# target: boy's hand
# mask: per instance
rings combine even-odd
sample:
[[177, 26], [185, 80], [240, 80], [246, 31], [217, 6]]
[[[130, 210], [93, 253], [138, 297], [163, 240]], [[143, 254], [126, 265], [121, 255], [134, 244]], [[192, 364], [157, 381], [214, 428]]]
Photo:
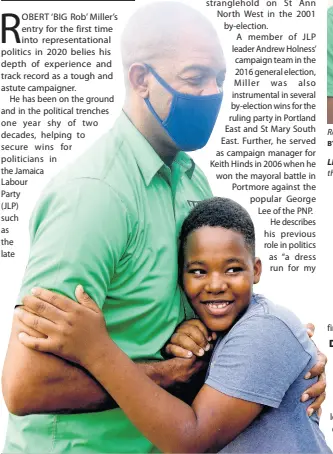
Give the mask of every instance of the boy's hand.
[[165, 352], [169, 355], [181, 358], [190, 358], [194, 355], [201, 358], [205, 353], [212, 349], [213, 345], [212, 343], [216, 340], [217, 336], [215, 332], [210, 333], [206, 326], [198, 319], [192, 319], [187, 321], [186, 321], [179, 325], [165, 348]]
[[[301, 397], [302, 402], [306, 402], [308, 400], [312, 398], [317, 398], [312, 403], [307, 409], [307, 412], [310, 417], [317, 410], [319, 417], [321, 413], [321, 406], [324, 401], [326, 397], [326, 381], [325, 368], [327, 361], [327, 357], [317, 349], [317, 362], [313, 368], [305, 375], [305, 378], [308, 379], [318, 376], [318, 381], [304, 392]], [[309, 323], [306, 326], [309, 337], [312, 338], [315, 328], [313, 324]]]
[[27, 296], [23, 298], [24, 307], [19, 307], [15, 309], [18, 318], [24, 325], [41, 333], [48, 337], [44, 338], [32, 337], [23, 331], [19, 333], [19, 341], [29, 348], [54, 354], [72, 362], [83, 365], [87, 362], [92, 361], [100, 355], [103, 348], [110, 340], [106, 327], [103, 314], [97, 305], [84, 291], [81, 285], [76, 288], [76, 297], [79, 304], [66, 297], [44, 289], [38, 288], [32, 290], [33, 296]]
[[[217, 339], [216, 333], [210, 333], [204, 324], [199, 319], [194, 319], [183, 322], [177, 329], [164, 350], [169, 355], [184, 358], [190, 358], [194, 355], [201, 357], [214, 346], [211, 343]], [[321, 406], [326, 396], [326, 387], [325, 366], [327, 362], [327, 357], [318, 350], [318, 360], [316, 364], [308, 373], [305, 377], [307, 379], [318, 376], [318, 381], [302, 394], [301, 399], [304, 402], [312, 398], [316, 398], [307, 409], [308, 416], [312, 416], [313, 412], [318, 411], [320, 416], [321, 410]], [[315, 328], [313, 324], [307, 324], [306, 326], [309, 337], [313, 336]]]

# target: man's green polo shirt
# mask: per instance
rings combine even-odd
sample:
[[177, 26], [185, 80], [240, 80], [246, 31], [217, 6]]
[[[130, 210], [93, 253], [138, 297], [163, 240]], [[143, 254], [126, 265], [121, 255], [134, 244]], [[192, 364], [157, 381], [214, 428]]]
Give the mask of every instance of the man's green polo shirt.
[[333, 97], [333, 6], [327, 10], [327, 97]]
[[[31, 220], [31, 251], [19, 299], [35, 286], [42, 286], [73, 297], [76, 284], [80, 283], [103, 310], [110, 335], [134, 361], [161, 360], [160, 350], [189, 309], [177, 283], [177, 237], [184, 218], [195, 202], [212, 196], [206, 177], [185, 153], [179, 152], [170, 170], [123, 112], [112, 130], [106, 134], [73, 164], [55, 178], [42, 194]], [[67, 453], [76, 454], [146, 452], [152, 450], [152, 444], [137, 431], [120, 409], [101, 412], [69, 415], [39, 415], [19, 417], [10, 415], [5, 449], [3, 453]]]

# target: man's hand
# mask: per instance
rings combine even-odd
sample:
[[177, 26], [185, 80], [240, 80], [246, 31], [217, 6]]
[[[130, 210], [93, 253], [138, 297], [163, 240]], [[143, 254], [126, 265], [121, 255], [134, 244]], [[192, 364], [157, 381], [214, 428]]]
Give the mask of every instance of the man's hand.
[[152, 367], [155, 373], [146, 373], [157, 384], [163, 388], [167, 389], [172, 394], [190, 405], [193, 401], [199, 391], [203, 386], [207, 368], [209, 363], [209, 358], [198, 358], [194, 355], [190, 358], [173, 358], [168, 360], [153, 364]]
[[[326, 381], [325, 368], [327, 361], [327, 357], [317, 349], [317, 362], [313, 368], [305, 375], [304, 379], [309, 379], [318, 376], [318, 381], [304, 392], [301, 398], [302, 402], [305, 402], [310, 399], [316, 398], [314, 402], [307, 408], [307, 412], [310, 417], [317, 410], [319, 417], [321, 414], [321, 408], [320, 408], [326, 397]], [[308, 334], [311, 339], [314, 334], [315, 328], [313, 324], [310, 323], [306, 325]]]
[[195, 376], [200, 372], [206, 370], [209, 362], [199, 359], [194, 355], [190, 358], [173, 358], [166, 361], [164, 363], [169, 369], [169, 377], [163, 379], [169, 381], [169, 384], [165, 381], [162, 387], [167, 388], [175, 384], [186, 384], [190, 383]]
[[183, 358], [190, 358], [194, 355], [198, 357], [203, 357], [206, 352], [212, 350], [214, 341], [216, 340], [217, 336], [215, 332], [211, 333], [203, 323], [198, 319], [191, 319], [180, 324], [175, 331], [169, 342], [165, 347], [165, 351], [167, 355]]

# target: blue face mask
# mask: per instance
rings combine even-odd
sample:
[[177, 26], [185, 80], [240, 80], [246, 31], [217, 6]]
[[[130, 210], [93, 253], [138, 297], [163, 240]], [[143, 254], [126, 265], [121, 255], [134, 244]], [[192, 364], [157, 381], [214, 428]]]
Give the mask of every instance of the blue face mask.
[[170, 111], [165, 120], [161, 120], [151, 104], [149, 99], [145, 97], [145, 101], [149, 109], [156, 119], [180, 150], [187, 151], [191, 151], [199, 149], [205, 146], [208, 141], [213, 129], [222, 103], [223, 93], [204, 96], [199, 96], [181, 93], [172, 88], [165, 80], [160, 77], [152, 67], [145, 65], [160, 84], [173, 95]]

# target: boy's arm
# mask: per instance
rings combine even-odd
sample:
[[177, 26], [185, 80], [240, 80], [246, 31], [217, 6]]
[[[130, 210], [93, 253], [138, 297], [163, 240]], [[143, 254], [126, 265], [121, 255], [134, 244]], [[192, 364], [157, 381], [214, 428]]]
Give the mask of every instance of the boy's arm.
[[[240, 323], [229, 334], [225, 345], [217, 347], [207, 380], [191, 407], [166, 392], [146, 377], [109, 337], [101, 311], [79, 286], [77, 292], [78, 304], [66, 298], [38, 288], [26, 303], [33, 313], [19, 309], [18, 316], [25, 326], [34, 327], [48, 337], [35, 340], [23, 332], [19, 334], [20, 341], [30, 348], [53, 353], [80, 364], [89, 370], [117, 402], [122, 409], [143, 434], [163, 451], [176, 452], [203, 452], [210, 449], [218, 450], [227, 444], [248, 426], [259, 413], [264, 405], [278, 408], [287, 390], [306, 368], [312, 357], [302, 346], [307, 344], [305, 331], [299, 330], [300, 342], [285, 324], [275, 317], [267, 316], [253, 316]], [[42, 318], [39, 314], [42, 308]]]
[[[35, 327], [48, 338], [38, 339], [20, 334], [20, 339], [27, 346], [38, 350], [61, 354], [70, 361], [77, 361], [82, 355], [81, 365], [91, 371], [106, 389], [114, 397], [118, 404], [141, 432], [163, 451], [174, 452], [205, 452], [210, 446], [222, 447], [241, 432], [261, 411], [262, 405], [227, 396], [205, 385], [191, 407], [159, 387], [142, 372], [116, 345], [109, 337], [102, 314], [94, 303], [95, 310], [83, 313], [81, 306], [63, 297], [59, 297], [44, 290], [37, 289], [36, 297], [27, 298], [27, 305], [32, 312], [21, 309], [16, 311], [19, 318], [25, 326], [24, 330], [27, 334], [27, 327]], [[45, 301], [52, 301], [53, 307], [61, 307], [62, 314], [56, 311], [50, 313], [48, 304], [42, 305], [39, 297]], [[92, 331], [99, 333], [97, 337], [92, 335]], [[43, 317], [35, 316], [42, 311]], [[65, 335], [66, 326], [71, 327]], [[190, 363], [194, 359], [183, 359]], [[88, 299], [84, 304], [89, 305]], [[68, 315], [73, 316], [69, 320]], [[47, 320], [53, 320], [52, 324]]]
[[[153, 384], [144, 378], [132, 374], [132, 369], [123, 353], [114, 351], [112, 355], [115, 361], [111, 367], [113, 372], [108, 376], [106, 366], [111, 360], [111, 352], [107, 351], [105, 358], [100, 350], [100, 360], [96, 362], [92, 358], [98, 358], [98, 353], [92, 351], [92, 356], [87, 355], [85, 365], [91, 372], [106, 388], [120, 404], [127, 415], [144, 434], [163, 451], [172, 452], [204, 452], [209, 449], [215, 451], [220, 450], [244, 430], [260, 412], [264, 405], [278, 409], [286, 392], [310, 362], [311, 357], [284, 323], [274, 317], [253, 317], [236, 328], [224, 346], [214, 356], [206, 384], [199, 393], [191, 408], [178, 401], [172, 400], [161, 389], [158, 393]], [[121, 363], [129, 382], [119, 373], [115, 378], [115, 370]], [[140, 390], [140, 397], [135, 392], [136, 384]]]
[[[199, 357], [204, 356], [205, 352], [211, 352], [213, 347], [213, 343], [216, 339], [216, 333], [210, 332], [204, 324], [198, 318], [185, 321], [178, 326], [166, 347], [165, 351], [168, 355], [183, 358], [189, 358], [194, 354]], [[307, 389], [303, 393], [300, 397], [303, 403], [310, 399], [316, 398], [306, 409], [309, 416], [314, 412], [319, 410], [326, 397], [326, 383], [325, 368], [327, 361], [327, 357], [317, 349], [317, 362], [306, 375], [304, 378], [308, 379], [318, 377], [318, 381], [313, 384]], [[315, 328], [313, 324], [309, 323], [306, 326], [309, 337], [313, 336]]]
[[110, 344], [99, 361], [88, 362], [86, 366], [113, 396], [127, 416], [146, 437], [163, 452], [186, 452], [190, 453], [220, 450], [245, 429], [261, 411], [263, 406], [259, 404], [228, 396], [206, 385], [203, 386], [191, 407], [157, 386], [137, 368], [133, 362], [110, 340]]

